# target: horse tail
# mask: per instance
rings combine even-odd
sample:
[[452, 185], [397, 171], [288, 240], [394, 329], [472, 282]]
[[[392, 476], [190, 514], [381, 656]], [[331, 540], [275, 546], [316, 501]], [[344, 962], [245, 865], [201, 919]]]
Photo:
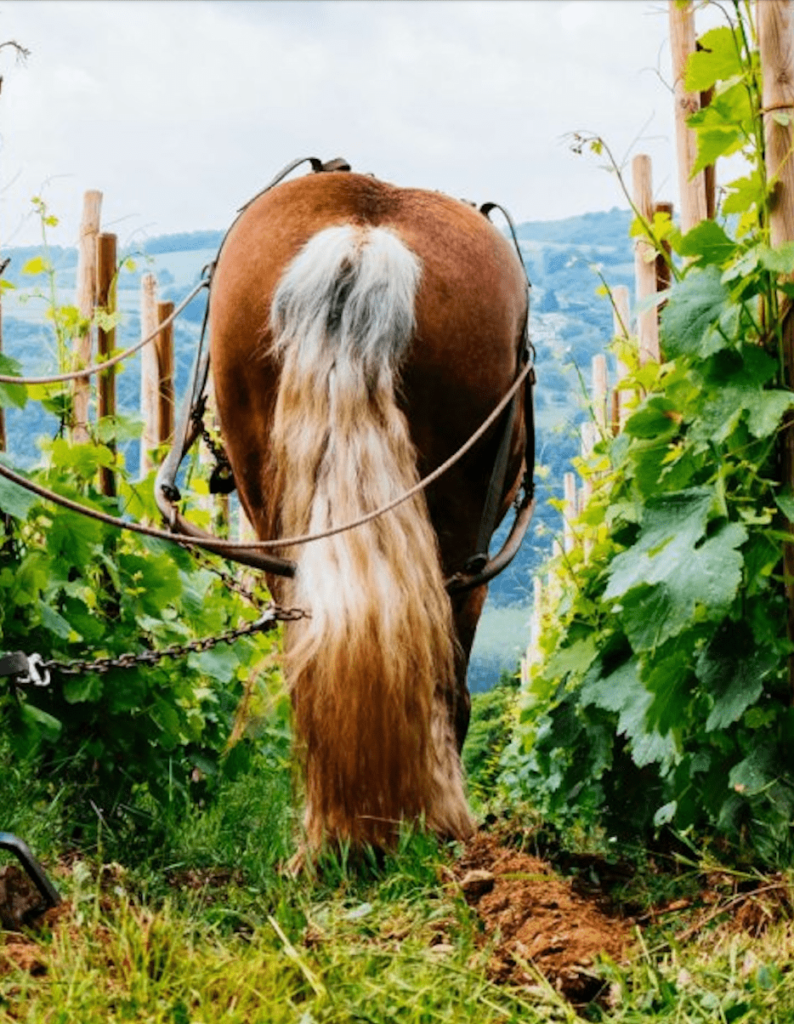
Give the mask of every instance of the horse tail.
[[[307, 792], [306, 829], [309, 846], [316, 848], [326, 839], [381, 845], [393, 839], [400, 818], [421, 819], [439, 833], [462, 838], [471, 831], [459, 757], [447, 707], [454, 691], [455, 645], [450, 603], [444, 585], [437, 543], [422, 494], [366, 524], [293, 550], [297, 573], [289, 584], [291, 601], [310, 610], [310, 618], [289, 624], [284, 648], [298, 743], [304, 760]], [[396, 379], [414, 335], [414, 302], [421, 270], [418, 259], [393, 231], [384, 228], [346, 225], [328, 228], [315, 235], [288, 266], [275, 292], [270, 315], [274, 350], [282, 365], [273, 426], [274, 506], [282, 536], [319, 532], [353, 520], [393, 500], [418, 481], [416, 458], [406, 419], [395, 402]]]

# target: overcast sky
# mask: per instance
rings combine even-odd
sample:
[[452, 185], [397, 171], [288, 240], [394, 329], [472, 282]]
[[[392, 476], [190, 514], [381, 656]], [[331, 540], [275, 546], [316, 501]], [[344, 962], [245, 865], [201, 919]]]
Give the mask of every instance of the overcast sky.
[[581, 130], [601, 134], [621, 161], [641, 151], [653, 156], [656, 198], [676, 200], [667, 3], [663, 0], [101, 0], [0, 0], [0, 41], [13, 40], [31, 51], [25, 64], [17, 63], [10, 48], [0, 50], [0, 244], [25, 244], [38, 239], [38, 225], [31, 213], [30, 197], [41, 193], [61, 222], [50, 241], [66, 245], [75, 243], [84, 190], [103, 190], [103, 229], [117, 232], [123, 246], [165, 232], [228, 227], [236, 210], [286, 163], [299, 156], [346, 157], [354, 168], [397, 183], [441, 190], [479, 203], [491, 199], [507, 206], [517, 221], [552, 219], [625, 205], [616, 182], [595, 157], [572, 154], [567, 134]]

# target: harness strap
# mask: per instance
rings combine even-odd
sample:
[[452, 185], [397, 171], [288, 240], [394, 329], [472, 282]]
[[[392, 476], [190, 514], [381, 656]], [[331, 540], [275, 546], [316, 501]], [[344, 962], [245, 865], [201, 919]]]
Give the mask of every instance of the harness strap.
[[[490, 541], [499, 521], [499, 514], [504, 494], [509, 456], [518, 408], [519, 397], [517, 392], [508, 409], [499, 446], [490, 477], [476, 542], [475, 552], [465, 563], [464, 574], [469, 574], [472, 579], [479, 578], [488, 565]], [[533, 499], [535, 446], [532, 389], [535, 382], [533, 369], [528, 377], [524, 394], [525, 432], [525, 472], [523, 484], [528, 503]], [[519, 261], [524, 271], [527, 283], [527, 310], [519, 356], [525, 365], [531, 360], [532, 348], [528, 333], [529, 303], [531, 284], [522, 258], [514, 224], [508, 211], [498, 203], [488, 202], [480, 206], [480, 211], [489, 221], [491, 210], [498, 209], [506, 220]], [[477, 585], [472, 582], [468, 586]]]

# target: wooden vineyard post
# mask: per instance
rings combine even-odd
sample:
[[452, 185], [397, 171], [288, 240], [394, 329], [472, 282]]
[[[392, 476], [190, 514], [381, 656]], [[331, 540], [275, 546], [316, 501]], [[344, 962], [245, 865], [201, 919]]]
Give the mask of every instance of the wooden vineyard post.
[[[0, 452], [5, 452], [7, 449], [7, 440], [5, 414], [4, 408], [0, 407]], [[0, 355], [2, 352], [2, 292], [0, 289]], [[4, 267], [0, 267], [0, 276], [3, 273]]]
[[[86, 323], [91, 319], [97, 299], [97, 238], [99, 233], [102, 199], [102, 192], [90, 189], [84, 195], [78, 250], [77, 289], [77, 303], [80, 320]], [[86, 443], [89, 439], [88, 423], [91, 386], [89, 377], [81, 377], [73, 382], [73, 394], [72, 439], [75, 443]], [[75, 340], [74, 353], [77, 368], [88, 365], [92, 355], [92, 328], [88, 326]]]
[[[153, 468], [152, 452], [157, 448], [159, 441], [159, 376], [157, 352], [154, 341], [143, 347], [141, 351], [141, 391], [140, 408], [143, 425], [140, 444], [139, 478], [143, 480]], [[150, 273], [143, 276], [141, 283], [141, 339], [151, 336], [156, 330], [158, 325], [157, 312], [157, 281], [155, 276]]]
[[[117, 239], [115, 234], [101, 233], [97, 237], [96, 261], [97, 271], [97, 307], [109, 314], [115, 313], [115, 297]], [[98, 420], [115, 416], [116, 411], [115, 380], [115, 366], [98, 374], [97, 391]], [[99, 326], [97, 333], [98, 361], [105, 361], [115, 349], [115, 328], [106, 329]], [[100, 467], [100, 489], [106, 496], [115, 496], [116, 492], [115, 474], [110, 467]], [[110, 438], [106, 443], [115, 453], [115, 442]]]
[[573, 522], [577, 514], [577, 494], [576, 475], [572, 472], [566, 472], [564, 476], [564, 529], [563, 552], [568, 553], [574, 549], [576, 539], [573, 527]]
[[[629, 289], [623, 285], [619, 285], [612, 290], [613, 310], [613, 337], [618, 340], [628, 344], [631, 335], [630, 328], [630, 302]], [[622, 386], [623, 381], [629, 374], [629, 368], [625, 361], [618, 356], [617, 363], [617, 381], [615, 387], [615, 392], [617, 409], [613, 419], [613, 433], [617, 434], [622, 430], [628, 416]]]
[[174, 336], [173, 321], [165, 325], [174, 312], [174, 303], [169, 301], [157, 302], [157, 321], [162, 327], [155, 341], [159, 372], [158, 395], [159, 412], [158, 417], [158, 445], [167, 444], [172, 438], [174, 430]]
[[[766, 0], [755, 4], [763, 82], [763, 107], [764, 111], [767, 179], [774, 185], [770, 203], [770, 234], [773, 247], [794, 240], [794, 161], [792, 154], [794, 139], [794, 0]], [[792, 536], [792, 542], [784, 544], [784, 566], [788, 604], [788, 629], [790, 638], [794, 640], [794, 523], [788, 522], [788, 531]], [[794, 322], [789, 314], [781, 324], [786, 380], [788, 388], [794, 387]], [[794, 422], [790, 417], [782, 437], [783, 451], [783, 484], [794, 490]], [[789, 660], [789, 678], [794, 701], [794, 655]]]
[[592, 401], [595, 421], [599, 434], [603, 439], [607, 434], [610, 417], [607, 406], [608, 390], [607, 361], [605, 355], [599, 353], [593, 356], [591, 364], [592, 382]]
[[[669, 242], [665, 240], [662, 244], [664, 252], [657, 253], [655, 262], [656, 288], [657, 293], [665, 291], [670, 287], [672, 278], [670, 262], [671, 250]], [[654, 215], [658, 214], [665, 215], [672, 222], [674, 209], [673, 204], [669, 202], [656, 202], [654, 206]], [[659, 309], [657, 306], [657, 314]]]
[[708, 216], [706, 177], [702, 171], [690, 180], [691, 171], [695, 164], [697, 151], [697, 142], [695, 134], [686, 124], [687, 118], [700, 108], [700, 94], [685, 91], [686, 62], [696, 48], [694, 10], [691, 0], [669, 0], [669, 13], [672, 68], [674, 87], [677, 158], [681, 213], [681, 230], [685, 234]]
[[[656, 294], [656, 257], [650, 242], [642, 238], [638, 238], [635, 244], [635, 273], [637, 300], [642, 307]], [[640, 153], [632, 159], [632, 188], [634, 205], [639, 215], [651, 224], [653, 219], [652, 170], [650, 157]], [[643, 308], [638, 317], [638, 328], [640, 359], [641, 364], [660, 359], [658, 332], [658, 319], [656, 307], [652, 305], [648, 308]]]

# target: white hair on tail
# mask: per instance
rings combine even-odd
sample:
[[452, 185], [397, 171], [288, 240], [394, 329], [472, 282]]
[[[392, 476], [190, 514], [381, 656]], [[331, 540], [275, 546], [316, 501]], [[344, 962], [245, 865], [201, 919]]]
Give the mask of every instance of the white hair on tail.
[[[341, 376], [355, 368], [353, 376], [358, 378], [362, 367], [367, 385], [389, 384], [382, 374], [391, 374], [405, 356], [414, 328], [414, 298], [421, 271], [419, 260], [390, 229], [342, 225], [325, 229], [313, 237], [292, 262], [280, 282], [270, 312], [276, 352], [282, 354], [287, 344], [300, 334], [300, 354], [296, 370], [320, 378], [333, 366]], [[334, 337], [337, 345], [327, 344]]]
[[[297, 563], [296, 578], [287, 584], [290, 601], [311, 609], [311, 619], [289, 625], [286, 638], [287, 670], [299, 741], [303, 744], [307, 779], [307, 832], [310, 845], [318, 846], [325, 837], [381, 843], [392, 838], [398, 818], [422, 816], [436, 830], [462, 838], [471, 827], [463, 789], [460, 762], [447, 710], [447, 698], [454, 688], [454, 642], [450, 603], [445, 590], [436, 541], [423, 496], [415, 496], [386, 515], [358, 528], [305, 546], [292, 553]], [[270, 307], [274, 349], [283, 362], [272, 435], [276, 468], [275, 493], [281, 530], [286, 534], [320, 531], [347, 522], [396, 498], [417, 481], [416, 459], [407, 423], [394, 398], [395, 381], [413, 338], [415, 299], [421, 272], [420, 262], [394, 231], [380, 227], [342, 225], [322, 230], [303, 247], [282, 276]]]

